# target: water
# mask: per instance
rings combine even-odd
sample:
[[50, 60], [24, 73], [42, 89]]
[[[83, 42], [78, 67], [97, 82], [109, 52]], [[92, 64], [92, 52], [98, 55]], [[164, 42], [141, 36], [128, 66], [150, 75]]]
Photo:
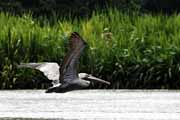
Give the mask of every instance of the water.
[[0, 119], [9, 120], [25, 120], [56, 119], [60, 120], [73, 119], [87, 119], [85, 120], [94, 119], [110, 119], [117, 120], [115, 119], [122, 120], [179, 120], [180, 116], [180, 91], [169, 91], [165, 90], [161, 91], [157, 90], [150, 91], [134, 90], [88, 90], [74, 91], [66, 93], [61, 94], [53, 93], [48, 94], [43, 92], [45, 90], [17, 90], [13, 91], [0, 91]]

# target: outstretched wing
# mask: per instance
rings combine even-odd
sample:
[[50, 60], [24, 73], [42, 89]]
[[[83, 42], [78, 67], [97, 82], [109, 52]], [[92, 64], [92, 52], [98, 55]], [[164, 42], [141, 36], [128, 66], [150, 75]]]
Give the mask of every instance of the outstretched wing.
[[63, 82], [69, 82], [78, 78], [77, 67], [77, 63], [78, 65], [79, 58], [82, 52], [86, 46], [86, 43], [78, 33], [75, 32], [71, 34], [69, 43], [70, 49], [66, 56], [65, 57], [62, 63], [60, 70], [60, 80], [61, 84]]
[[20, 63], [22, 64], [18, 65], [18, 68], [30, 68], [38, 70], [42, 72], [48, 79], [53, 81], [53, 84], [58, 84], [59, 82], [59, 65], [56, 63], [45, 62], [43, 63]]

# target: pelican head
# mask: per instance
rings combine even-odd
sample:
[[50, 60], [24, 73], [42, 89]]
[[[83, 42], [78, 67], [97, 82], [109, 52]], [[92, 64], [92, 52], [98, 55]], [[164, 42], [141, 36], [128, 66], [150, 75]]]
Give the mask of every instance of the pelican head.
[[105, 84], [110, 85], [110, 82], [103, 80], [99, 78], [95, 77], [90, 74], [84, 73], [79, 73], [78, 75], [80, 79], [83, 79], [84, 81], [88, 81], [90, 85], [90, 82], [97, 82]]

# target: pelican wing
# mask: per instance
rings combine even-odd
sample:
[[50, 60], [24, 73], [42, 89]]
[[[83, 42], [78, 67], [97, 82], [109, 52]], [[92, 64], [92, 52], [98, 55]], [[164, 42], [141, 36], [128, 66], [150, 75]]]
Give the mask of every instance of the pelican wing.
[[53, 84], [58, 84], [59, 82], [59, 68], [60, 68], [58, 64], [56, 63], [45, 62], [43, 63], [20, 63], [22, 64], [18, 65], [18, 68], [30, 68], [38, 70], [42, 72], [48, 79], [53, 81]]
[[61, 84], [63, 82], [68, 82], [78, 78], [77, 67], [77, 63], [78, 65], [79, 58], [82, 52], [86, 46], [86, 43], [81, 37], [78, 33], [75, 32], [71, 34], [70, 39], [69, 45], [70, 47], [69, 51], [65, 57], [61, 66], [60, 71], [60, 80]]

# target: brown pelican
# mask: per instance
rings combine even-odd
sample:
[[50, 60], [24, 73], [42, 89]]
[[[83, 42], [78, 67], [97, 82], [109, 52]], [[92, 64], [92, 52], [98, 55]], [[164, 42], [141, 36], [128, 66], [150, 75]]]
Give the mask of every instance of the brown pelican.
[[21, 63], [18, 67], [23, 68], [21, 67], [26, 67], [36, 69], [44, 73], [45, 77], [46, 75], [48, 79], [53, 81], [53, 86], [47, 89], [46, 93], [54, 92], [61, 93], [73, 90], [82, 89], [89, 87], [90, 83], [90, 81], [99, 82], [105, 84], [110, 85], [110, 82], [94, 77], [92, 75], [85, 73], [80, 73], [78, 74], [77, 70], [77, 66], [79, 59], [79, 58], [87, 44], [78, 33], [75, 32], [71, 34], [69, 43], [70, 49], [69, 51], [63, 60], [61, 67], [56, 63], [51, 63], [47, 62], [43, 63]]

